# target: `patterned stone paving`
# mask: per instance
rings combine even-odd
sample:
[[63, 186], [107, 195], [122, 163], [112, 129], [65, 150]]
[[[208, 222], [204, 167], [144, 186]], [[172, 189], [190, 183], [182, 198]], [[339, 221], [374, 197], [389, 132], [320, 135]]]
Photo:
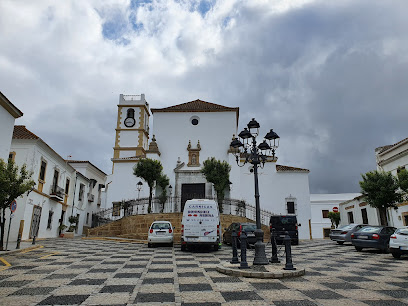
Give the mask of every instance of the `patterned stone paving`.
[[[338, 245], [330, 241], [303, 242], [292, 249], [294, 264], [306, 267], [306, 275], [302, 277], [283, 279], [255, 279], [227, 276], [216, 272], [215, 267], [219, 263], [229, 259], [231, 255], [231, 248], [226, 246], [217, 252], [201, 250], [193, 252], [181, 252], [179, 247], [160, 247], [149, 249], [144, 245], [110, 241], [86, 240], [51, 239], [38, 242], [45, 247], [26, 253], [15, 253], [3, 257], [13, 265], [7, 269], [0, 270], [0, 305], [148, 305], [155, 304], [178, 305], [286, 305], [306, 306], [314, 305], [408, 305], [408, 256], [396, 261], [390, 254], [383, 254], [373, 251], [356, 252], [351, 245]], [[253, 258], [253, 250], [249, 250], [249, 263]], [[280, 249], [281, 260], [284, 261], [282, 249]], [[266, 250], [270, 254], [270, 245]]]

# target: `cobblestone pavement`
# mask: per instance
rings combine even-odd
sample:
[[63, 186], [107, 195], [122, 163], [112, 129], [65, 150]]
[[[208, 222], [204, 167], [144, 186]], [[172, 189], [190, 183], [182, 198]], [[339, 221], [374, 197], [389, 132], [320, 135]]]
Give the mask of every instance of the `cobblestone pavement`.
[[[217, 252], [181, 252], [179, 247], [160, 247], [149, 249], [146, 245], [109, 241], [85, 240], [52, 239], [38, 242], [43, 248], [15, 254], [3, 255], [3, 259], [11, 264], [10, 268], [0, 267], [0, 305], [121, 305], [142, 304], [149, 305], [159, 303], [170, 305], [375, 305], [408, 305], [408, 256], [397, 261], [389, 254], [383, 254], [373, 251], [356, 252], [351, 245], [338, 245], [330, 241], [303, 242], [298, 246], [293, 247], [294, 265], [306, 267], [306, 275], [302, 277], [277, 280], [255, 279], [226, 276], [215, 271], [215, 265], [231, 259], [231, 247], [224, 247]], [[249, 250], [249, 261], [254, 251]], [[266, 249], [270, 255], [270, 246]]]

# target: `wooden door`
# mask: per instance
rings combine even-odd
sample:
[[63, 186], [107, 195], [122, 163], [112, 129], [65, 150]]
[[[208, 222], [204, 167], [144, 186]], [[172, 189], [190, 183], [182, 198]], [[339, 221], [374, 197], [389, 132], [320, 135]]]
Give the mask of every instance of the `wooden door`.
[[32, 219], [31, 225], [29, 238], [37, 237], [38, 235], [42, 208], [39, 206], [34, 206], [33, 210]]
[[203, 184], [182, 184], [181, 207], [181, 211], [185, 210], [184, 209], [185, 203], [187, 200], [196, 199], [204, 199], [205, 197], [205, 183], [201, 183]]

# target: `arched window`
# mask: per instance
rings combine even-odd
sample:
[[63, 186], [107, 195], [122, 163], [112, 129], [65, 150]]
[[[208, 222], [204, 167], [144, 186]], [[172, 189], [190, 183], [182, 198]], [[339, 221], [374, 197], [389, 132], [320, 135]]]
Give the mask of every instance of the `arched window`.
[[129, 108], [127, 111], [127, 118], [134, 118], [134, 109], [133, 108]]

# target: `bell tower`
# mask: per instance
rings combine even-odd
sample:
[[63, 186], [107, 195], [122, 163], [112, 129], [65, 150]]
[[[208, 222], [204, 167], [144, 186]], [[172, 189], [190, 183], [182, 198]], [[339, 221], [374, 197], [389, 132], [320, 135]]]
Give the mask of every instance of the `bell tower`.
[[148, 149], [149, 129], [149, 116], [150, 118], [149, 104], [146, 102], [144, 94], [138, 95], [126, 95], [120, 94], [118, 108], [118, 114], [117, 121], [115, 142], [113, 160], [133, 157], [135, 158], [144, 157]]

